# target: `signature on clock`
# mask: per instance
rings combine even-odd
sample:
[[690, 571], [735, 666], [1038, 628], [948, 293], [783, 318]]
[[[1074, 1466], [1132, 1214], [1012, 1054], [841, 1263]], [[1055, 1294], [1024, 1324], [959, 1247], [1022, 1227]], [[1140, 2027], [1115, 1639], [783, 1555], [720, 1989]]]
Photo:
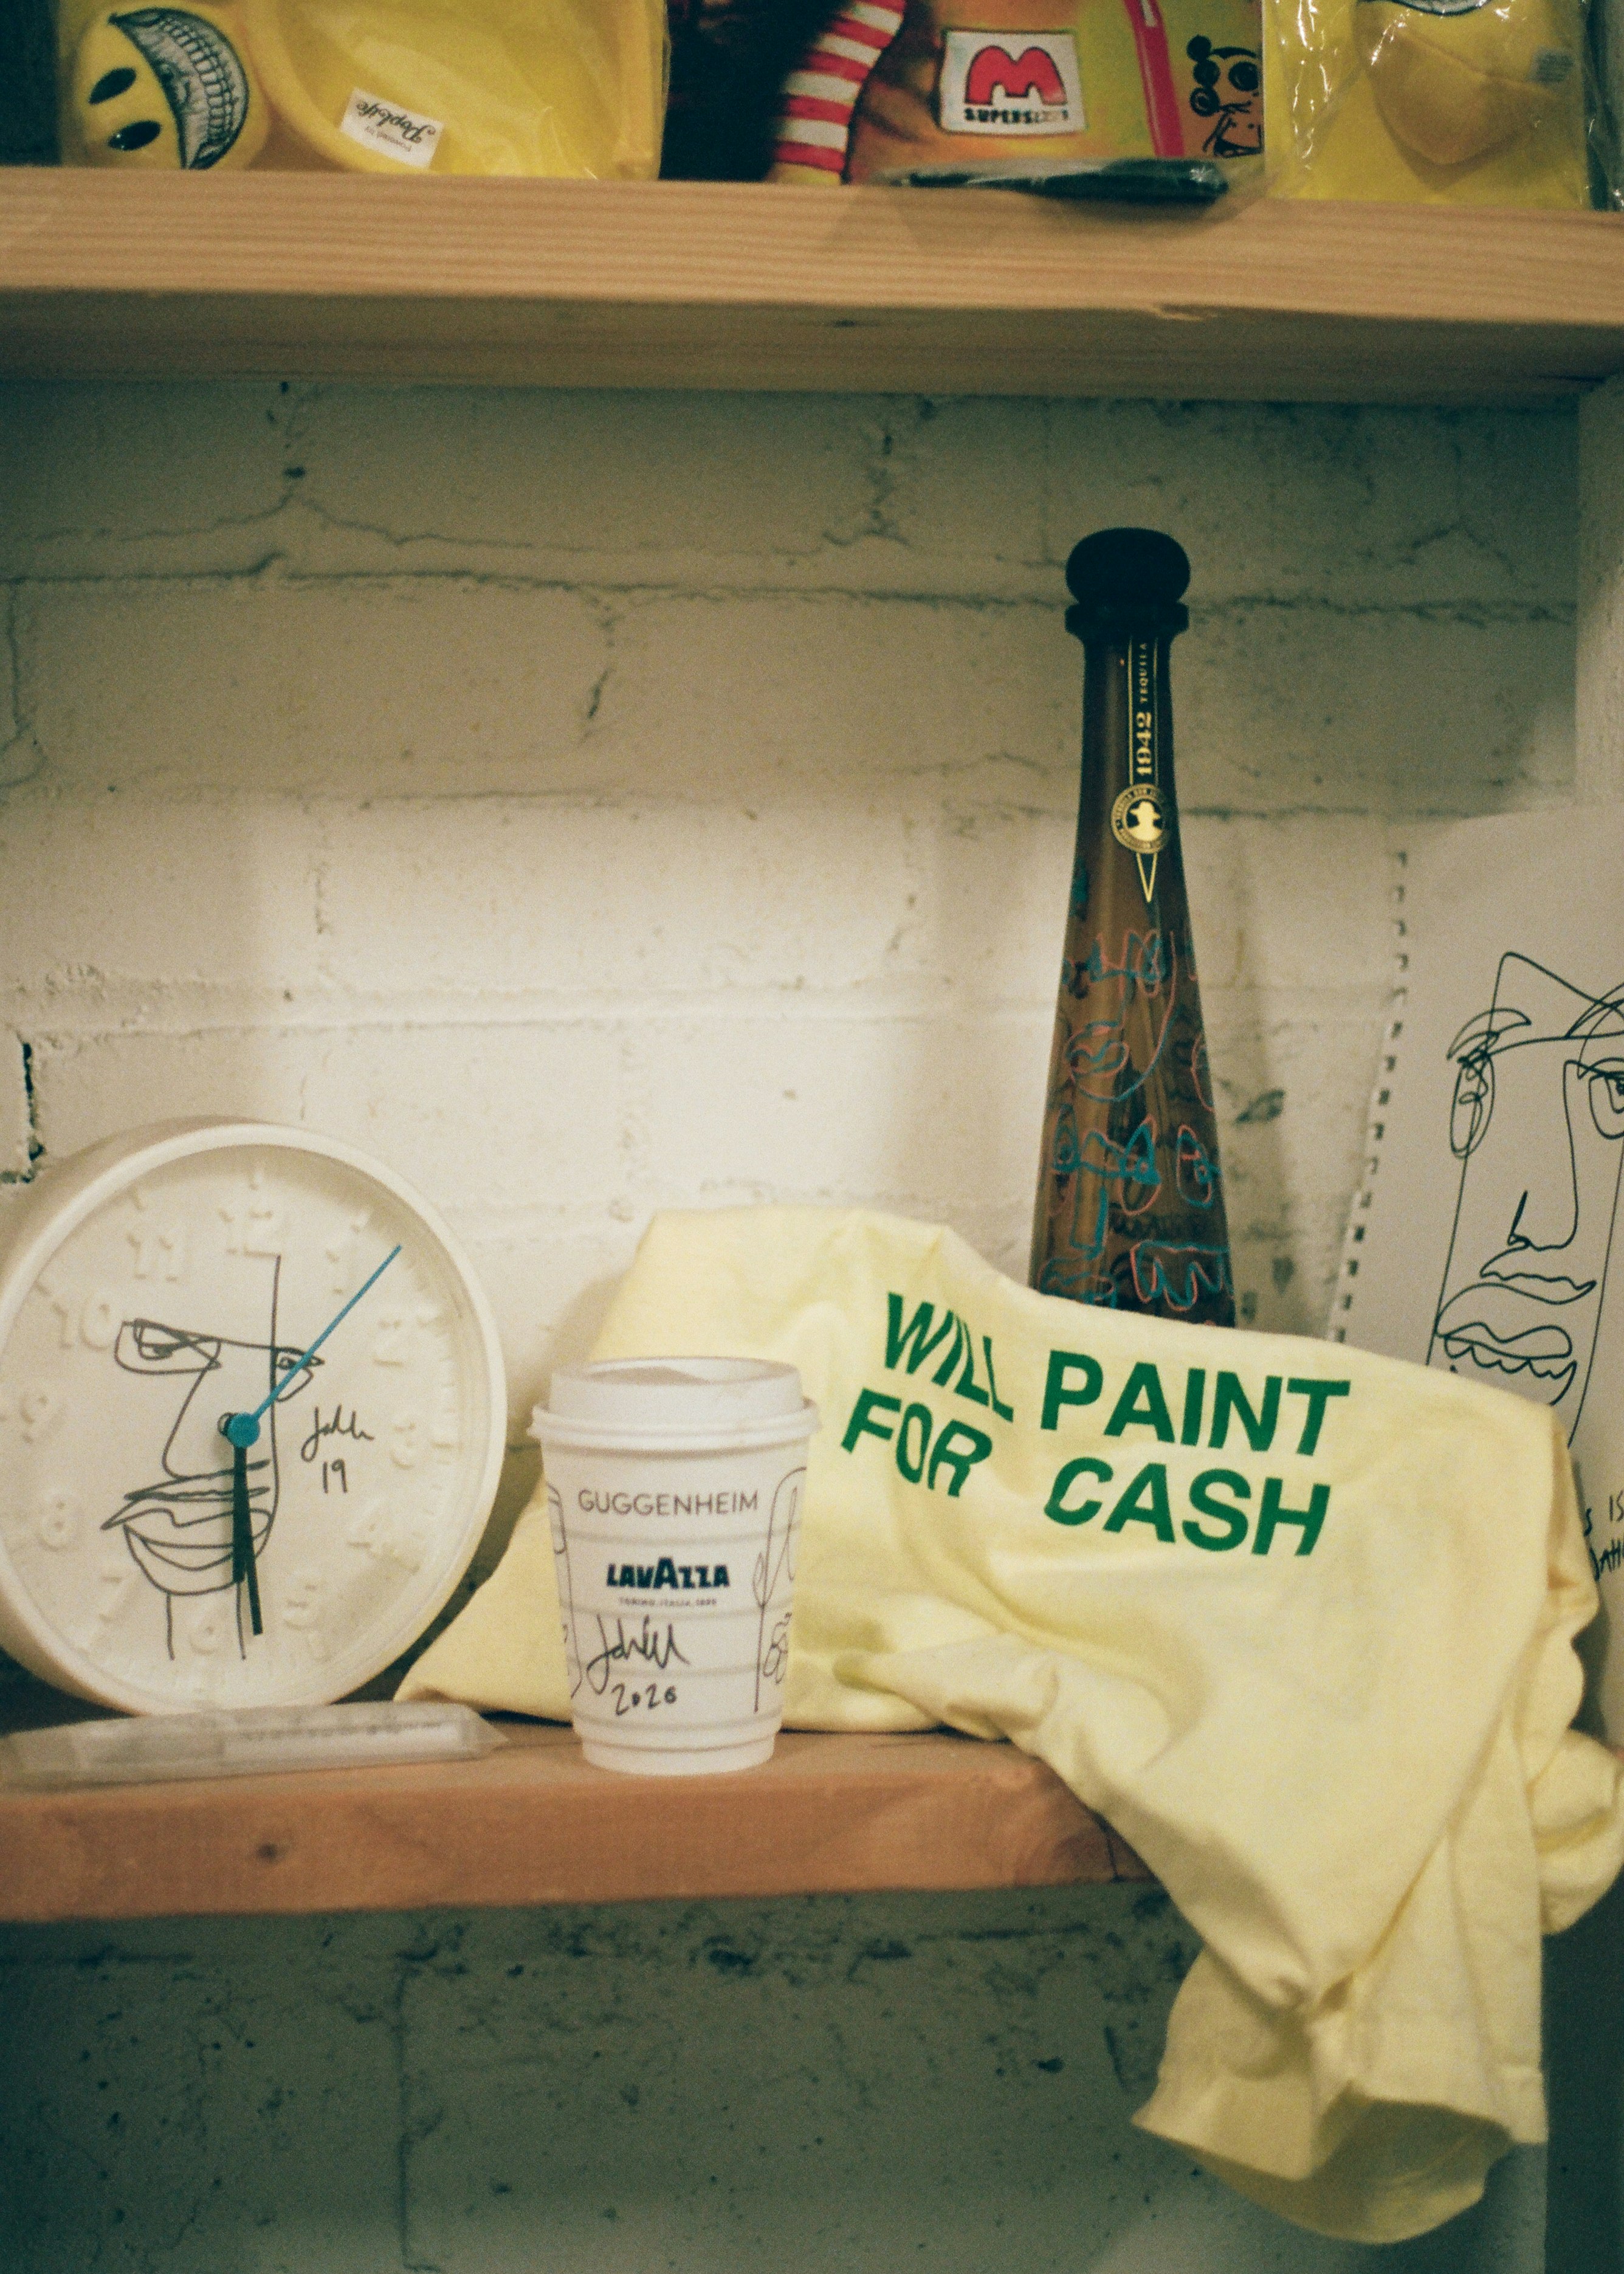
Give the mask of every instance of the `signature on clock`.
[[313, 1409], [312, 1426], [300, 1447], [300, 1456], [304, 1462], [311, 1463], [319, 1457], [324, 1442], [337, 1436], [365, 1442], [375, 1442], [373, 1434], [361, 1427], [355, 1411], [346, 1419], [341, 1404], [334, 1407], [331, 1419], [324, 1419], [319, 1404]]

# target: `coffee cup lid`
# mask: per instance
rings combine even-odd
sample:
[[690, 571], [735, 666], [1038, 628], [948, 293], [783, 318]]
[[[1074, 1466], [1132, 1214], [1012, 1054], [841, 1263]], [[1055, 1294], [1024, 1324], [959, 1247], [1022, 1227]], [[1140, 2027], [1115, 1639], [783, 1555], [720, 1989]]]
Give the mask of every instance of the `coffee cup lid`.
[[665, 1434], [756, 1433], [765, 1427], [790, 1430], [816, 1417], [804, 1399], [798, 1370], [788, 1365], [745, 1359], [697, 1356], [606, 1360], [560, 1368], [553, 1374], [548, 1404], [536, 1411], [535, 1426], [538, 1435], [561, 1423], [569, 1436], [584, 1430]]

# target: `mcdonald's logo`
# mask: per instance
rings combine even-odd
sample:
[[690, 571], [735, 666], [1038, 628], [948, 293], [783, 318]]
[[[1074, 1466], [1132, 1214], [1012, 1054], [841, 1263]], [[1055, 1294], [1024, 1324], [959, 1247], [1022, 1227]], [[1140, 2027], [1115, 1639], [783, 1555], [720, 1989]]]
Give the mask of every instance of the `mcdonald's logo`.
[[964, 98], [966, 105], [989, 105], [1000, 93], [1007, 102], [1034, 96], [1048, 107], [1065, 103], [1064, 83], [1052, 56], [1041, 45], [1030, 44], [1016, 57], [1001, 45], [984, 46], [973, 58], [966, 77]]
[[939, 122], [944, 132], [1007, 136], [1077, 133], [1086, 126], [1075, 35], [1070, 32], [1016, 32], [993, 40], [985, 30], [950, 30], [945, 34], [938, 99]]

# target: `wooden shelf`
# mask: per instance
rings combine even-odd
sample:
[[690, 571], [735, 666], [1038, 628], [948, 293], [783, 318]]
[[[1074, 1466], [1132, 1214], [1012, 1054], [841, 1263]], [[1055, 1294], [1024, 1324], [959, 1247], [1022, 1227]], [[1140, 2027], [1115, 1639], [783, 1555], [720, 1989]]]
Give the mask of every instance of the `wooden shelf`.
[[1570, 393], [1624, 369], [1624, 219], [1614, 215], [1235, 201], [1204, 213], [1081, 209], [999, 192], [795, 190], [740, 184], [381, 180], [332, 175], [174, 176], [17, 169], [0, 171], [0, 373], [41, 376], [315, 375], [605, 387], [682, 387], [1452, 403], [1534, 401]]
[[589, 1767], [568, 1729], [517, 1721], [500, 1724], [508, 1744], [480, 1762], [234, 1779], [52, 1794], [0, 1789], [0, 1919], [26, 1922], [544, 1904], [909, 1889], [947, 1890], [1146, 1879], [1144, 1864], [1046, 1768], [1011, 1747], [952, 1736], [782, 1736], [770, 1765], [737, 1774], [675, 1780], [636, 1779]]

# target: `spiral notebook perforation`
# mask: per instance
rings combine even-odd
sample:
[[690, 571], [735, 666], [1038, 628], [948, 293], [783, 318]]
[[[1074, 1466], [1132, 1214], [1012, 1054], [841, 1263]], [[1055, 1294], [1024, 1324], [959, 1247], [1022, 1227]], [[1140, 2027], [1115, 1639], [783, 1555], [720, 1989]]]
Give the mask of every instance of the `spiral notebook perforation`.
[[1414, 826], [1395, 860], [1392, 1007], [1372, 1085], [1359, 1175], [1333, 1293], [1329, 1339], [1451, 1371], [1482, 1390], [1515, 1395], [1550, 1407], [1573, 1455], [1590, 1562], [1620, 1645], [1601, 1650], [1598, 1702], [1610, 1729], [1624, 1735], [1624, 914], [1612, 885], [1624, 871], [1624, 808], [1587, 807]]
[[1401, 847], [1391, 856], [1397, 877], [1392, 888], [1395, 985], [1395, 1010], [1385, 1029], [1376, 1085], [1366, 1121], [1363, 1174], [1352, 1201], [1337, 1268], [1327, 1338], [1339, 1344], [1347, 1342], [1347, 1315], [1353, 1305], [1353, 1284], [1357, 1276], [1376, 1179], [1380, 1172], [1387, 1114], [1391, 1101], [1399, 1059], [1398, 1044], [1403, 1032], [1403, 1008], [1409, 968], [1408, 931], [1404, 915], [1408, 850]]

